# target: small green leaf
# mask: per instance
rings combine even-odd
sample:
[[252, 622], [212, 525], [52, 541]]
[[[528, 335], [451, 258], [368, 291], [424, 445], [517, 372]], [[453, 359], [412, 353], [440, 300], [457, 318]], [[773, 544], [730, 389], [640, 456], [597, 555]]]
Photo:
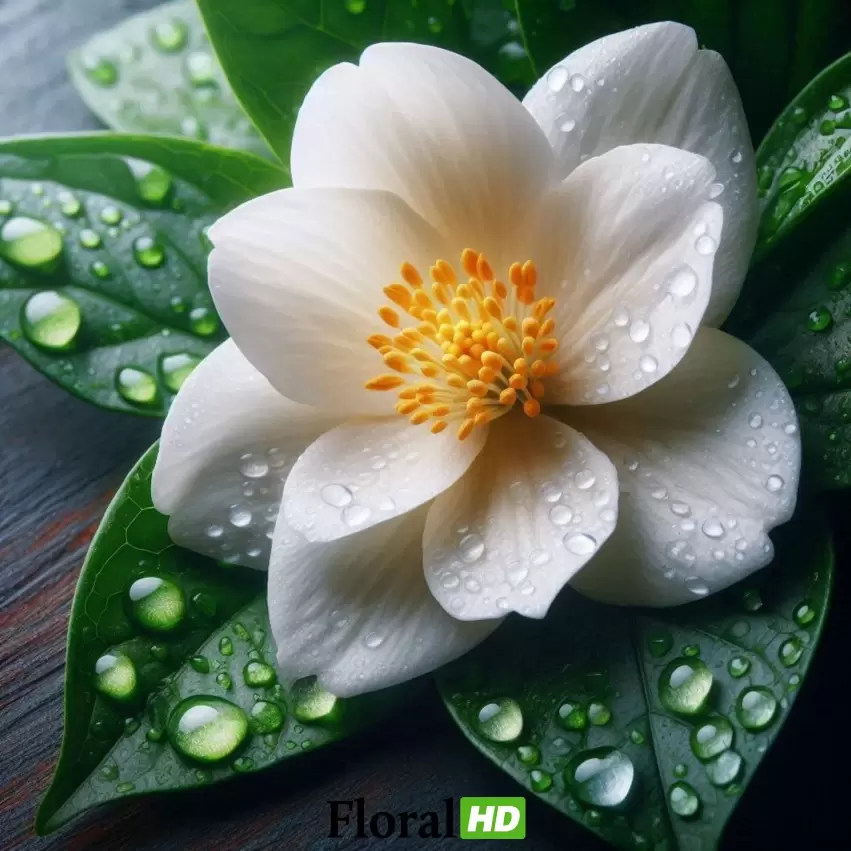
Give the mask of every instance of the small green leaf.
[[370, 44], [381, 41], [410, 41], [436, 44], [464, 53], [467, 25], [459, 5], [452, 0], [423, 0], [404, 2], [397, 0], [335, 0], [319, 3], [314, 0], [198, 0], [210, 38], [232, 87], [254, 123], [283, 162], [289, 163], [290, 142], [297, 112], [306, 93], [319, 74], [332, 65], [344, 61], [357, 62], [362, 51]]
[[254, 196], [281, 187], [287, 180], [281, 169], [248, 153], [220, 149], [189, 140], [107, 135], [24, 138], [0, 142], [0, 335], [33, 365], [65, 389], [98, 406], [150, 416], [162, 416], [189, 371], [226, 336], [216, 314], [206, 285], [207, 227], [226, 210]]
[[850, 53], [818, 75], [786, 108], [766, 136], [757, 153], [758, 177], [762, 206], [760, 231], [755, 256], [760, 259], [777, 243], [797, 227], [816, 205], [836, 190], [851, 167], [851, 69]]
[[661, 847], [708, 851], [717, 847], [723, 827], [789, 713], [810, 662], [826, 617], [832, 581], [833, 555], [828, 532], [814, 511], [798, 518], [776, 535], [777, 561], [763, 572], [706, 601], [674, 609], [642, 612], [595, 604], [567, 591], [541, 622], [512, 617], [484, 645], [438, 674], [440, 689], [454, 719], [476, 747], [531, 792], [621, 849]]
[[98, 34], [69, 56], [69, 69], [75, 86], [90, 109], [111, 128], [130, 133], [151, 133], [205, 140], [218, 145], [246, 150], [268, 157], [272, 154], [240, 107], [209, 44], [199, 12], [193, 0], [176, 0], [126, 20], [116, 27]]
[[168, 537], [167, 520], [152, 507], [150, 483], [157, 452], [154, 446], [138, 463], [114, 498], [92, 543], [76, 589], [69, 628], [65, 691], [65, 731], [59, 765], [37, 815], [36, 829], [42, 834], [51, 832], [86, 809], [120, 797], [201, 787], [263, 768], [330, 743], [362, 727], [392, 704], [396, 690], [348, 700], [336, 699], [310, 679], [278, 684], [265, 599], [265, 574], [250, 570], [223, 566], [174, 545]]

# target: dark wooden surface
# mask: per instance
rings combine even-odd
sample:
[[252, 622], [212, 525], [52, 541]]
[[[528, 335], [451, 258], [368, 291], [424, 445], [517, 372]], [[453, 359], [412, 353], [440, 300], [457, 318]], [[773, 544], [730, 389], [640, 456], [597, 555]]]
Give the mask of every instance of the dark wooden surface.
[[[123, 849], [293, 849], [382, 848], [387, 840], [329, 839], [329, 799], [367, 798], [370, 810], [436, 810], [445, 796], [514, 794], [516, 787], [468, 746], [446, 716], [428, 683], [409, 710], [379, 729], [276, 770], [209, 791], [139, 800], [94, 811], [49, 838], [37, 839], [31, 829], [35, 808], [49, 781], [60, 742], [65, 629], [76, 577], [89, 541], [105, 505], [135, 459], [156, 437], [157, 423], [96, 410], [56, 389], [4, 347], [0, 349], [0, 768], [0, 849], [119, 851]], [[851, 757], [848, 715], [848, 579], [844, 574], [846, 547], [842, 541], [835, 603], [818, 658], [790, 720], [727, 829], [723, 849], [819, 849], [847, 847], [846, 821]], [[94, 31], [155, 4], [155, 0], [0, 0], [0, 135], [98, 128], [67, 80], [64, 55]], [[600, 850], [603, 845], [538, 801], [529, 800], [527, 849]], [[404, 847], [430, 849], [464, 848], [459, 840], [407, 840]], [[847, 499], [833, 506], [840, 527], [847, 515]]]

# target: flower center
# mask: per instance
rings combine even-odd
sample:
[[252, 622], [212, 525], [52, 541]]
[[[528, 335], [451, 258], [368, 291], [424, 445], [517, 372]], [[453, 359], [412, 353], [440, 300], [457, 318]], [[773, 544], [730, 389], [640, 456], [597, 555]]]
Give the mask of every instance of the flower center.
[[454, 267], [441, 258], [429, 269], [430, 288], [413, 264], [405, 262], [399, 270], [403, 283], [393, 283], [383, 289], [389, 300], [419, 324], [404, 328], [399, 310], [386, 304], [377, 313], [394, 332], [393, 336], [374, 334], [366, 341], [377, 350], [392, 373], [378, 375], [364, 385], [370, 391], [398, 391], [397, 411], [415, 425], [431, 422], [431, 432], [440, 434], [453, 420], [459, 421], [458, 436], [462, 441], [478, 426], [484, 426], [511, 410], [517, 402], [528, 417], [538, 416], [545, 389], [543, 379], [558, 372], [558, 365], [550, 359], [559, 342], [553, 337], [554, 320], [546, 317], [555, 304], [554, 299], [535, 297], [537, 274], [534, 262], [513, 263], [508, 270], [509, 286], [497, 279], [484, 254], [465, 248], [459, 262], [465, 277], [460, 283]]

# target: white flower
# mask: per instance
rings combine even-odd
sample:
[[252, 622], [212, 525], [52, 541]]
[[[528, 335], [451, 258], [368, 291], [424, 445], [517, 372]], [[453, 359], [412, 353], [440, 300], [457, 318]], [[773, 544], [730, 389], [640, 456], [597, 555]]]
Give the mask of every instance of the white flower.
[[178, 394], [165, 425], [152, 491], [176, 542], [213, 557], [269, 570], [268, 604], [283, 676], [317, 674], [328, 689], [343, 696], [382, 687], [434, 669], [484, 639], [509, 611], [541, 618], [566, 582], [604, 601], [664, 606], [683, 603], [724, 587], [771, 561], [768, 530], [791, 517], [801, 457], [794, 407], [778, 376], [751, 348], [716, 329], [736, 300], [754, 243], [757, 221], [754, 158], [737, 90], [721, 57], [698, 49], [692, 29], [666, 22], [607, 37], [576, 52], [546, 74], [521, 103], [475, 63], [449, 52], [410, 44], [379, 44], [365, 51], [359, 65], [337, 64], [316, 80], [299, 113], [292, 146], [293, 187], [246, 203], [213, 225], [209, 276], [215, 302], [233, 338], [202, 363]]

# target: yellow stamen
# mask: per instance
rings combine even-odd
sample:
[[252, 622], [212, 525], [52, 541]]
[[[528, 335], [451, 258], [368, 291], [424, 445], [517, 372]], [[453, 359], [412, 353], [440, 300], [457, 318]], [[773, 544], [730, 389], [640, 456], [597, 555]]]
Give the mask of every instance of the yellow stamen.
[[[464, 440], [477, 428], [482, 428], [516, 407], [529, 417], [539, 416], [547, 377], [558, 374], [559, 366], [552, 357], [559, 347], [554, 318], [546, 318], [556, 304], [553, 298], [537, 296], [538, 274], [535, 262], [511, 263], [503, 280], [498, 280], [485, 254], [467, 247], [460, 255], [460, 270], [439, 257], [427, 271], [432, 284], [424, 289], [421, 272], [407, 261], [400, 268], [401, 283], [390, 283], [383, 289], [389, 303], [377, 311], [382, 321], [397, 330], [393, 337], [378, 332], [367, 339], [367, 344], [378, 351], [387, 367], [399, 374], [381, 374], [364, 384], [368, 390], [396, 390], [399, 397], [394, 409], [414, 425], [429, 423], [430, 432], [438, 435], [454, 422], [459, 440]], [[416, 320], [413, 327], [402, 328], [398, 309]]]

